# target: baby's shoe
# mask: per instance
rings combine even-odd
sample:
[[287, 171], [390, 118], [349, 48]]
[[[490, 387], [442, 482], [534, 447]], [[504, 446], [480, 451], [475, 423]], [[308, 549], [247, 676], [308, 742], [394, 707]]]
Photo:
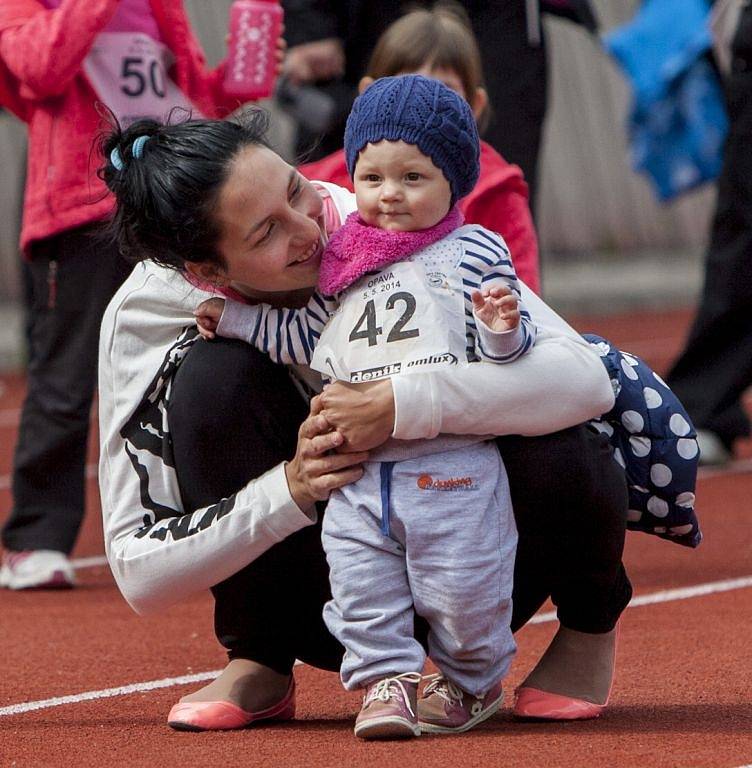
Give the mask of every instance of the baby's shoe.
[[426, 686], [418, 703], [418, 720], [422, 733], [458, 733], [466, 731], [485, 720], [499, 710], [503, 697], [501, 681], [496, 682], [482, 698], [478, 698], [468, 693], [438, 673], [429, 677], [431, 682]]
[[374, 739], [390, 739], [409, 738], [420, 735], [422, 728], [418, 725], [416, 710], [417, 688], [422, 676], [418, 673], [405, 673], [392, 677], [388, 677], [371, 683], [366, 689], [361, 710], [357, 717], [354, 731], [356, 736], [367, 740]]

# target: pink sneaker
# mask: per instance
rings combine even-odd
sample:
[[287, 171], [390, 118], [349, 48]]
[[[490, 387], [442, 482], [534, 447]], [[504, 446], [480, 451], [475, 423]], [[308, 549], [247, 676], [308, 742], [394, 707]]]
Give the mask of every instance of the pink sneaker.
[[64, 553], [52, 550], [27, 550], [25, 551], [6, 551], [3, 556], [2, 565], [0, 572], [0, 586], [13, 590], [34, 589], [59, 589], [70, 588], [75, 585], [74, 569], [70, 561]]
[[420, 727], [423, 733], [459, 733], [467, 731], [485, 720], [499, 710], [503, 697], [501, 681], [496, 682], [483, 698], [477, 698], [466, 692], [438, 673], [430, 677], [431, 681], [424, 690], [418, 705], [418, 718]]
[[421, 729], [417, 721], [416, 708], [417, 688], [422, 676], [418, 673], [405, 673], [392, 677], [385, 678], [374, 682], [367, 687], [361, 710], [357, 717], [354, 730], [356, 736], [367, 740], [374, 739], [388, 739], [411, 738], [420, 735]]

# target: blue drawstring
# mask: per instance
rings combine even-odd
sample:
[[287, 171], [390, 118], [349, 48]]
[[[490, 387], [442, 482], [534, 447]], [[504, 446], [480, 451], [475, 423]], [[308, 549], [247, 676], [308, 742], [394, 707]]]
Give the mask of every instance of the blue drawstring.
[[380, 467], [381, 487], [381, 502], [382, 510], [380, 530], [384, 536], [390, 536], [390, 493], [392, 472], [395, 462], [382, 462]]

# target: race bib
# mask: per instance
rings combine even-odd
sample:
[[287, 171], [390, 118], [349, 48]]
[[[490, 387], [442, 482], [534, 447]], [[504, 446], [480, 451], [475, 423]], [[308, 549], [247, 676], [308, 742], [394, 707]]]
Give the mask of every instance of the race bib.
[[180, 107], [191, 112], [194, 118], [203, 117], [167, 74], [174, 60], [173, 55], [165, 45], [145, 34], [129, 32], [103, 32], [96, 39], [83, 65], [83, 69], [100, 99], [116, 116], [122, 127], [142, 118], [151, 118], [164, 122], [174, 107]]
[[392, 265], [375, 274], [366, 275], [349, 288], [338, 311], [329, 319], [314, 352], [311, 366], [327, 377], [352, 382], [364, 382], [407, 373], [427, 371], [466, 362], [466, 330], [461, 279], [456, 270], [430, 267], [418, 262], [410, 261]]

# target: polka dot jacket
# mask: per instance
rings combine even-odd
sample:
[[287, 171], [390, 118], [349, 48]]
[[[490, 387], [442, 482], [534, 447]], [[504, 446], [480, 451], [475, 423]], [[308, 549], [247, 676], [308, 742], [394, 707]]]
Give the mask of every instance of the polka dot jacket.
[[591, 424], [608, 436], [613, 447], [615, 460], [626, 470], [629, 494], [628, 529], [647, 532], [689, 547], [699, 546], [702, 536], [694, 509], [696, 479], [699, 456], [695, 430], [687, 413], [679, 400], [662, 379], [641, 359], [619, 350], [606, 340], [594, 334], [585, 334], [585, 338], [596, 348], [609, 373], [616, 397], [615, 408]]

